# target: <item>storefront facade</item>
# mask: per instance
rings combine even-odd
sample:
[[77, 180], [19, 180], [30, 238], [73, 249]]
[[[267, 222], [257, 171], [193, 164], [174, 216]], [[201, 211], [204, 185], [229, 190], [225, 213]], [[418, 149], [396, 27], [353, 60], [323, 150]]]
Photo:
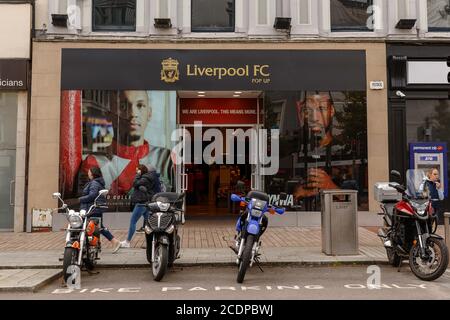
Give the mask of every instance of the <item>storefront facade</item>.
[[[211, 43], [202, 45], [77, 43], [36, 41], [34, 45], [34, 64], [38, 71], [32, 74], [35, 85], [32, 94], [34, 110], [45, 109], [46, 119], [32, 119], [30, 161], [29, 212], [33, 209], [57, 207], [50, 195], [58, 189], [67, 200], [78, 197], [89, 167], [95, 165], [101, 167], [110, 195], [110, 205], [116, 213], [130, 211], [129, 192], [137, 164], [151, 164], [157, 169], [167, 190], [192, 192], [192, 199], [199, 198], [193, 191], [204, 181], [213, 179], [209, 166], [217, 166], [218, 186], [210, 181], [204, 183], [218, 194], [235, 193], [234, 176], [239, 171], [248, 188], [263, 189], [275, 201], [280, 192], [288, 193], [287, 205], [290, 214], [301, 211], [320, 211], [319, 193], [321, 189], [346, 188], [359, 190], [359, 211], [376, 210], [371, 187], [376, 181], [386, 180], [388, 171], [386, 88], [372, 86], [371, 82], [386, 83], [385, 43], [349, 43], [217, 44]], [[278, 131], [277, 169], [269, 175], [262, 172], [271, 164], [251, 163], [242, 152], [228, 160], [229, 151], [215, 148], [213, 159], [205, 159], [205, 150], [209, 150], [204, 135], [224, 133], [229, 129], [255, 130], [257, 154], [271, 155], [275, 151], [273, 142], [258, 133]], [[196, 161], [195, 143], [199, 138], [193, 137], [191, 163], [180, 161], [173, 151], [177, 144], [172, 138], [176, 129], [195, 135], [197, 125], [200, 120], [205, 127], [199, 131], [203, 142], [199, 149], [204, 158]], [[206, 180], [191, 181], [202, 170], [190, 164], [206, 167]], [[243, 160], [241, 168], [234, 163], [240, 154]], [[247, 98], [233, 96], [229, 93], [243, 93]], [[139, 117], [133, 115], [134, 104], [139, 110]], [[206, 98], [196, 94], [206, 92]]]
[[28, 77], [29, 61], [26, 59], [0, 59], [0, 231], [23, 231], [24, 223], [25, 168], [27, 120], [28, 90]]
[[[406, 43], [389, 43], [387, 47], [389, 80], [390, 84], [389, 97], [389, 168], [404, 172], [409, 169], [418, 168], [424, 169], [437, 168], [440, 173], [445, 195], [444, 207], [447, 212], [450, 208], [450, 203], [448, 199], [448, 146], [450, 142], [449, 124], [450, 100], [450, 63], [449, 57], [450, 47], [449, 43], [425, 42], [419, 45]], [[420, 157], [415, 155], [420, 148]]]

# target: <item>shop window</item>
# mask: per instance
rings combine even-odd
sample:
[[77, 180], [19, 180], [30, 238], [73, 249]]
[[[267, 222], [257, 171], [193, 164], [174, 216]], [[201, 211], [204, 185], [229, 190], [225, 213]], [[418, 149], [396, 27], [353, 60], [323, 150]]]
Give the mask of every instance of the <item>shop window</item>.
[[175, 190], [174, 168], [171, 156], [172, 147], [171, 134], [175, 128], [176, 112], [176, 93], [172, 91], [123, 91], [85, 90], [81, 91], [63, 91], [61, 109], [62, 115], [60, 150], [61, 154], [60, 173], [60, 187], [64, 199], [74, 199], [80, 196], [84, 186], [88, 180], [87, 172], [93, 165], [101, 168], [106, 188], [110, 190], [108, 197], [109, 210], [130, 211], [131, 206], [130, 199], [133, 190], [132, 185], [138, 164], [152, 165], [160, 175], [160, 179], [165, 184], [167, 192]]
[[428, 31], [450, 31], [450, 4], [448, 0], [427, 0], [428, 26]]
[[273, 199], [281, 192], [285, 192], [289, 195], [286, 205], [288, 210], [301, 211], [321, 211], [320, 191], [326, 189], [351, 189], [358, 190], [358, 200], [359, 210], [368, 210], [367, 112], [365, 92], [322, 92], [301, 91], [297, 92], [266, 92], [264, 106], [265, 119], [263, 125], [267, 128], [276, 128], [280, 130], [279, 162], [280, 166], [278, 173], [272, 176], [265, 176], [265, 190]]
[[93, 0], [93, 31], [136, 31], [136, 0]]
[[192, 14], [191, 17], [191, 32], [234, 32], [235, 28], [235, 0], [192, 0], [191, 5]]
[[342, 31], [373, 31], [373, 0], [330, 0], [331, 20], [331, 31], [337, 32]]

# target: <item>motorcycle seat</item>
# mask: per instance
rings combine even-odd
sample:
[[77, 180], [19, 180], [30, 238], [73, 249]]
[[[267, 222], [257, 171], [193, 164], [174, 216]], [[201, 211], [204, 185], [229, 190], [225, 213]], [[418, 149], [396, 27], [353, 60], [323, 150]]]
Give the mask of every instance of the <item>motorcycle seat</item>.
[[269, 202], [269, 198], [268, 194], [265, 193], [260, 191], [254, 190], [249, 192], [248, 193], [246, 197], [249, 198], [260, 200], [264, 201]]

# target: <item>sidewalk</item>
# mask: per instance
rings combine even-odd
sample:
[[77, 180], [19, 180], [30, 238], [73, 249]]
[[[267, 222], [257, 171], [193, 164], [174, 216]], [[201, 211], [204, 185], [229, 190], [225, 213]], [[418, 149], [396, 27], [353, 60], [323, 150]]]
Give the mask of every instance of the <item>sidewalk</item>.
[[[321, 229], [317, 227], [306, 228], [294, 227], [272, 227], [267, 229], [262, 238], [261, 262], [274, 264], [281, 263], [316, 263], [361, 262], [386, 262], [385, 250], [375, 232], [377, 228], [369, 228], [359, 227], [359, 242], [360, 254], [355, 256], [327, 256], [321, 252]], [[187, 221], [180, 231], [182, 252], [182, 257], [175, 262], [179, 265], [189, 265], [201, 263], [214, 263], [230, 264], [235, 262], [235, 255], [229, 247], [235, 234], [233, 223], [226, 220], [222, 221]], [[13, 268], [60, 268], [61, 264], [59, 260], [63, 252], [65, 235], [61, 230], [57, 232], [33, 233], [0, 233], [0, 269]], [[145, 256], [145, 239], [144, 234], [136, 234], [129, 249], [120, 249], [117, 254], [111, 254], [111, 243], [102, 238], [103, 251], [98, 266], [110, 267], [115, 266], [139, 267], [148, 265]], [[126, 239], [127, 230], [112, 230], [113, 234], [120, 240]]]
[[[0, 233], [0, 291], [34, 291], [60, 276], [62, 264], [59, 260], [62, 256], [65, 236], [63, 232], [49, 232], [45, 233]], [[273, 227], [268, 229], [262, 238], [261, 264], [274, 266], [299, 265], [386, 264], [387, 262], [385, 250], [375, 232], [377, 228], [369, 228], [359, 227], [359, 255], [349, 256], [328, 256], [322, 253], [321, 246], [321, 229], [317, 227], [311, 228], [285, 227]], [[176, 260], [175, 266], [180, 267], [198, 265], [235, 265], [236, 257], [233, 251], [228, 247], [234, 235], [234, 229], [229, 222], [209, 222], [195, 221], [186, 223], [181, 230], [182, 246], [180, 259]], [[136, 234], [129, 249], [122, 248], [115, 255], [111, 251], [111, 245], [103, 238], [103, 251], [98, 264], [98, 268], [150, 268], [143, 247], [145, 239], [143, 234]], [[126, 230], [113, 230], [113, 234], [121, 240], [126, 236]], [[441, 226], [438, 233], [443, 235], [443, 230]]]

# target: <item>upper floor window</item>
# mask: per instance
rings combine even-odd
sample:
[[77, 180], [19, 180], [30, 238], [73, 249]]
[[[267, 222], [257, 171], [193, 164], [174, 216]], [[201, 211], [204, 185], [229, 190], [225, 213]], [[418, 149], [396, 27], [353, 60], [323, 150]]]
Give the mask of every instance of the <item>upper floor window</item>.
[[191, 17], [191, 32], [234, 32], [235, 28], [235, 0], [192, 0], [191, 5], [192, 14]]
[[93, 0], [93, 31], [136, 31], [136, 0]]
[[331, 31], [373, 31], [372, 25], [373, 27], [373, 21], [372, 17], [373, 13], [373, 0], [330, 0], [331, 18]]
[[447, 0], [427, 0], [428, 22], [428, 31], [450, 31], [450, 2]]

